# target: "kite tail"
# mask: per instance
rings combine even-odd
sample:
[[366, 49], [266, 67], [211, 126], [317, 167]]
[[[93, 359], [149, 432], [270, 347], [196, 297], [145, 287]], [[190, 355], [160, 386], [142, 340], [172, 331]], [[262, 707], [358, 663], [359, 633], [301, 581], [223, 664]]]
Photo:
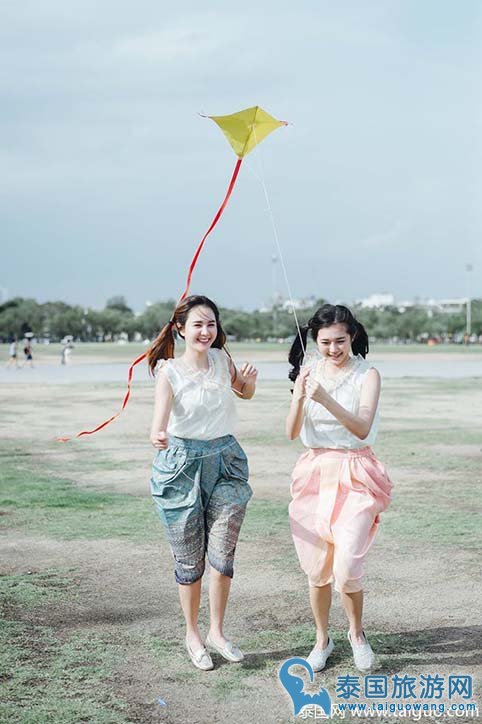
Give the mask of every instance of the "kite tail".
[[[115, 414], [92, 430], [86, 430], [79, 432], [72, 437], [77, 438], [87, 435], [90, 435], [95, 433], [102, 429], [118, 418], [127, 405], [130, 397], [133, 374], [134, 367], [145, 359], [148, 353], [146, 352], [133, 361], [128, 370], [127, 385], [127, 389], [121, 409]], [[67, 442], [74, 438], [70, 437], [59, 437], [55, 440], [58, 442]]]
[[[193, 272], [205, 242], [207, 238], [218, 222], [226, 207], [235, 185], [242, 161], [242, 158], [238, 158], [225, 196], [223, 201], [204, 236], [198, 246], [192, 259], [188, 272], [186, 287], [178, 303], [184, 300], [189, 292]], [[88, 435], [94, 434], [108, 425], [118, 418], [127, 405], [130, 397], [132, 380], [134, 367], [145, 359], [148, 353], [146, 352], [133, 361], [128, 370], [127, 389], [121, 409], [115, 414], [92, 430], [86, 430], [79, 432], [72, 437], [62, 437], [56, 438], [57, 442], [67, 442], [73, 439]]]
[[184, 300], [188, 295], [190, 287], [192, 275], [205, 242], [207, 238], [218, 222], [226, 207], [235, 185], [240, 169], [242, 161], [242, 158], [238, 158], [236, 162], [234, 170], [224, 199], [204, 236], [199, 244], [193, 257], [189, 268], [185, 290], [180, 298], [178, 303]]

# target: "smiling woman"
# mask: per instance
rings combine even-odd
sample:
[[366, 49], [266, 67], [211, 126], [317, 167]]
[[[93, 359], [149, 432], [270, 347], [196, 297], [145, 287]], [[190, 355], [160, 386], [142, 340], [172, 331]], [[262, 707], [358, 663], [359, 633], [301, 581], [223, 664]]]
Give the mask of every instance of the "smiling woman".
[[[350, 626], [348, 635], [353, 651], [355, 664], [362, 672], [374, 667], [374, 654], [365, 636], [362, 625], [363, 596], [362, 583], [364, 558], [376, 535], [380, 513], [388, 507], [392, 486], [384, 467], [375, 457], [370, 447], [377, 434], [380, 379], [379, 372], [365, 361], [369, 345], [366, 331], [345, 306], [322, 305], [302, 330], [290, 350], [289, 360], [293, 367], [289, 377], [295, 382], [291, 407], [286, 424], [286, 431], [290, 440], [300, 436], [307, 450], [299, 459], [292, 474], [290, 521], [293, 538], [301, 566], [308, 576], [311, 603], [317, 630], [316, 644], [307, 659], [315, 671], [323, 670], [334, 645], [328, 634], [328, 619], [331, 602], [331, 582], [340, 593]], [[317, 355], [300, 368], [309, 330], [317, 347]]]
[[[248, 481], [249, 474], [246, 455], [233, 435], [236, 423], [235, 395], [248, 399], [254, 395], [258, 370], [247, 363], [238, 371], [224, 347], [226, 339], [220, 320], [217, 306], [207, 297], [194, 295], [185, 298], [176, 308], [171, 319], [154, 342], [148, 354], [150, 368], [157, 376], [154, 412], [150, 439], [157, 452], [152, 466], [151, 490], [175, 560], [175, 574], [186, 625], [186, 648], [193, 664], [201, 670], [213, 669], [213, 662], [204, 645], [198, 627], [198, 616], [206, 551], [210, 567], [209, 588], [211, 623], [206, 643], [230, 662], [240, 662], [244, 657], [239, 648], [224, 636], [223, 623], [233, 570], [235, 549], [248, 502], [252, 494]], [[174, 360], [175, 339], [173, 329], [185, 342], [185, 350], [182, 356]]]

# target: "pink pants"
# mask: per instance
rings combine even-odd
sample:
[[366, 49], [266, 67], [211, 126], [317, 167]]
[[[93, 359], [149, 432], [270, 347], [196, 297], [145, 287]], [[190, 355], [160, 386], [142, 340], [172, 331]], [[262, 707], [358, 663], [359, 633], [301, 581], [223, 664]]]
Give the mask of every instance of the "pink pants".
[[334, 581], [336, 590], [351, 593], [362, 590], [363, 565], [365, 556], [373, 541], [378, 527], [379, 514], [389, 506], [392, 484], [384, 467], [368, 446], [357, 450], [331, 449], [310, 449], [300, 457], [293, 471], [291, 488], [292, 498], [289, 508], [291, 531], [301, 567], [308, 576], [310, 586], [323, 586]]

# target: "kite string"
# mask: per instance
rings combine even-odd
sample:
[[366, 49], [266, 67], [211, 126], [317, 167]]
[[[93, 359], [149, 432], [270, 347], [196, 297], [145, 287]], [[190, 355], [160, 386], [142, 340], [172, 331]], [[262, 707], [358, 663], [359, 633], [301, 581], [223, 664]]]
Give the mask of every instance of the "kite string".
[[286, 286], [292, 309], [298, 334], [304, 357], [306, 357], [306, 348], [302, 336], [299, 322], [295, 307], [294, 301], [282, 251], [279, 240], [279, 237], [272, 209], [264, 177], [261, 155], [261, 152], [259, 151], [255, 125], [253, 123], [253, 131], [256, 143], [255, 147], [257, 160], [259, 169], [259, 174], [258, 178], [262, 186], [267, 207], [268, 214], [271, 222], [276, 248], [278, 253]]

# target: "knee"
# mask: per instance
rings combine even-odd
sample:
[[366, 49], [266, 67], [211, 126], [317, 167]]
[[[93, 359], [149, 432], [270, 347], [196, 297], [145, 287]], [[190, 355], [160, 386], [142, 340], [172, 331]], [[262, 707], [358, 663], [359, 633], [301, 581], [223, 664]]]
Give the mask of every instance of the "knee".
[[335, 590], [341, 593], [354, 593], [362, 590], [362, 582], [363, 572], [361, 564], [348, 557], [337, 560], [334, 566]]

